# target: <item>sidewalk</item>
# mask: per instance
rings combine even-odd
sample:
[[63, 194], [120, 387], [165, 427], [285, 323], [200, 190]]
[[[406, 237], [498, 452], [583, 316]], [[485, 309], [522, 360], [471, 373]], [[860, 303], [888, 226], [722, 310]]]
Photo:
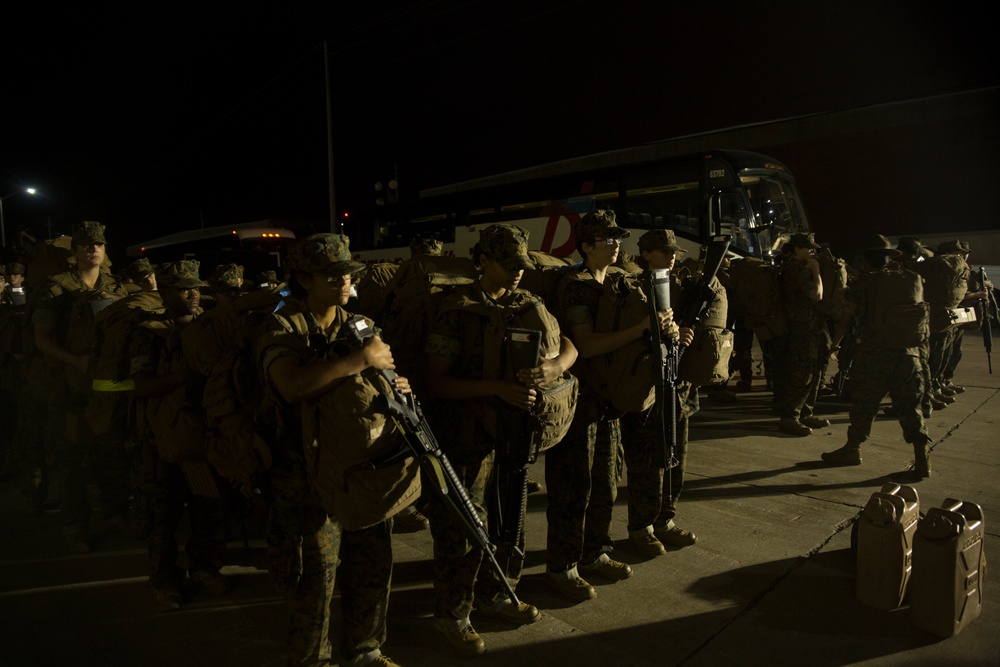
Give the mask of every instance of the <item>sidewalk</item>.
[[[544, 580], [545, 492], [529, 496], [526, 568], [518, 596], [542, 609], [543, 620], [522, 629], [472, 617], [488, 646], [486, 655], [471, 662], [454, 658], [432, 632], [431, 541], [428, 531], [396, 536], [394, 581], [386, 654], [406, 667], [439, 667], [458, 664], [535, 666], [788, 665], [1000, 665], [1000, 635], [996, 632], [999, 589], [987, 580], [982, 614], [958, 635], [945, 641], [912, 627], [906, 607], [889, 613], [867, 608], [855, 600], [849, 528], [872, 493], [912, 463], [912, 452], [894, 419], [878, 419], [860, 467], [827, 468], [818, 456], [845, 443], [848, 406], [825, 401], [816, 410], [833, 424], [803, 439], [779, 434], [761, 378], [731, 405], [702, 400], [702, 410], [692, 421], [687, 479], [677, 522], [698, 534], [698, 544], [649, 561], [639, 557], [626, 540], [627, 477], [621, 485], [612, 534], [620, 541], [614, 556], [631, 564], [636, 572], [630, 580], [597, 586], [598, 599], [576, 605], [550, 593]], [[227, 572], [237, 580], [232, 592], [216, 598], [191, 590], [191, 599], [179, 612], [159, 612], [145, 581], [145, 544], [123, 537], [108, 537], [94, 553], [66, 556], [56, 511], [29, 518], [22, 513], [16, 483], [6, 479], [0, 487], [0, 617], [0, 667], [69, 664], [79, 667], [192, 665], [282, 666], [284, 614], [266, 571], [261, 527], [254, 524], [248, 553], [235, 526]], [[916, 484], [923, 511], [949, 497], [978, 503], [984, 510], [988, 558], [1000, 549], [1000, 458], [996, 423], [1000, 414], [1000, 369], [988, 375], [981, 337], [967, 335], [957, 380], [968, 389], [954, 404], [930, 418], [934, 477]], [[531, 470], [532, 478], [544, 480], [544, 457]]]

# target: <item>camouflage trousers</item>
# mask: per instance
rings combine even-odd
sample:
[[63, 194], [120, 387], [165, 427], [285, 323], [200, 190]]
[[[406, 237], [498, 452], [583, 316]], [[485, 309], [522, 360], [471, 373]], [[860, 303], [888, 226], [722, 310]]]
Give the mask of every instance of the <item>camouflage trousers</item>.
[[829, 352], [830, 344], [829, 332], [824, 328], [817, 331], [797, 331], [792, 329], [782, 338], [776, 351], [776, 371], [779, 377], [775, 379], [775, 398], [777, 411], [782, 418], [798, 418], [812, 415]]
[[191, 492], [179, 463], [169, 463], [159, 460], [152, 445], [145, 444], [147, 478], [145, 488], [149, 503], [151, 530], [147, 543], [150, 584], [156, 588], [166, 585], [178, 585], [186, 573], [176, 565], [179, 549], [176, 535], [186, 504], [190, 526], [190, 536], [185, 546], [189, 572], [203, 571], [215, 573], [222, 567], [226, 546], [226, 508], [223, 498], [197, 495]]
[[685, 383], [678, 389], [677, 400], [676, 439], [674, 453], [677, 464], [668, 471], [656, 465], [662, 457], [663, 444], [654, 409], [639, 413], [626, 413], [621, 419], [622, 440], [628, 479], [628, 531], [640, 531], [651, 526], [656, 527], [666, 526], [676, 515], [676, 504], [683, 488], [688, 446], [689, 403], [688, 396], [693, 393], [697, 400], [697, 389]]
[[604, 407], [588, 392], [581, 391], [574, 419], [566, 436], [558, 445], [546, 451], [545, 477], [548, 499], [547, 565], [550, 571], [561, 573], [580, 561], [589, 562], [614, 548], [610, 533], [612, 512], [624, 463], [619, 418], [608, 416]]
[[[437, 493], [430, 498], [428, 509], [434, 545], [434, 586], [436, 598], [434, 613], [436, 618], [467, 619], [475, 601], [489, 606], [507, 597], [500, 579], [488, 562], [479, 546], [468, 539], [465, 531], [445, 502]], [[451, 447], [447, 454], [453, 468], [465, 487], [481, 521], [491, 529], [490, 514], [495, 513], [500, 505], [500, 494], [507, 490], [498, 488], [493, 445], [474, 451], [457, 451]], [[512, 586], [516, 586], [521, 574], [522, 562], [518, 559], [510, 559], [506, 574]], [[523, 551], [523, 532], [518, 547]]]
[[946, 369], [950, 363], [956, 328], [949, 328], [942, 332], [932, 333], [930, 337], [929, 362], [930, 386], [927, 390], [932, 393], [939, 391], [941, 387]]
[[285, 600], [289, 615], [286, 646], [289, 665], [311, 665], [329, 662], [332, 655], [330, 630], [336, 573], [340, 572], [341, 610], [340, 654], [346, 661], [381, 647], [387, 636], [386, 624], [392, 569], [391, 519], [359, 531], [345, 531], [335, 519], [331, 519], [311, 491], [300, 461], [276, 460], [270, 474], [269, 485], [272, 507], [267, 535], [269, 571]]
[[954, 377], [955, 372], [962, 357], [962, 347], [964, 339], [964, 328], [956, 328], [954, 331], [953, 340], [947, 362], [944, 366], [941, 376], [945, 382], [951, 381]]
[[920, 407], [924, 391], [923, 378], [919, 357], [906, 354], [905, 350], [874, 346], [867, 346], [862, 343], [856, 351], [851, 379], [851, 394], [850, 425], [848, 429], [848, 442], [860, 445], [868, 439], [872, 425], [879, 411], [881, 401], [888, 393], [897, 412], [906, 442], [917, 445], [926, 444], [929, 440]]

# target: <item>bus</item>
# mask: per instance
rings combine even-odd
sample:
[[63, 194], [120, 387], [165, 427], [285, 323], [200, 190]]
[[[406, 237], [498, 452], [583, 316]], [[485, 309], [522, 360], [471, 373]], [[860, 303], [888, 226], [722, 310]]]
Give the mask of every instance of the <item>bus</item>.
[[373, 209], [369, 214], [356, 217], [344, 230], [351, 236], [355, 260], [367, 263], [399, 262], [407, 258], [410, 239], [430, 234], [443, 242], [445, 255], [469, 256], [483, 226], [500, 222], [517, 224], [529, 230], [531, 249], [566, 258], [574, 253], [573, 225], [588, 212], [601, 209], [614, 211], [619, 225], [634, 232], [622, 248], [636, 255], [638, 235], [653, 228], [673, 229], [681, 246], [696, 256], [700, 247], [718, 235], [730, 235], [733, 254], [768, 259], [789, 234], [811, 231], [793, 175], [781, 161], [757, 153], [733, 150], [712, 150], [686, 155], [671, 155], [671, 142], [598, 154], [421, 191], [418, 200]]
[[126, 254], [131, 258], [147, 258], [154, 264], [196, 258], [200, 263], [200, 274], [207, 277], [217, 265], [231, 263], [242, 265], [247, 279], [252, 279], [262, 271], [277, 270], [279, 278], [287, 248], [296, 238], [295, 232], [286, 227], [275, 225], [273, 221], [266, 220], [226, 226], [218, 226], [178, 232], [129, 246]]

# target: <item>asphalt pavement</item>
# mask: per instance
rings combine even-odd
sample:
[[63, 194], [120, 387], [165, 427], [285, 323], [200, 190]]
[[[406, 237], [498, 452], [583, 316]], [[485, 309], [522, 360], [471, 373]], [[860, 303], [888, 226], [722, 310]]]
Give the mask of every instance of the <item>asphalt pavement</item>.
[[[526, 667], [784, 665], [1000, 665], [1000, 636], [995, 615], [1000, 607], [998, 588], [985, 577], [982, 613], [956, 636], [944, 639], [914, 627], [907, 604], [891, 612], [865, 607], [855, 597], [855, 568], [850, 549], [851, 527], [870, 497], [888, 482], [913, 483], [900, 476], [912, 466], [912, 448], [903, 442], [897, 421], [879, 417], [859, 467], [826, 467], [818, 456], [846, 442], [847, 405], [823, 399], [816, 412], [833, 423], [805, 438], [781, 435], [761, 376], [751, 392], [740, 393], [733, 404], [704, 399], [693, 421], [686, 481], [677, 523], [699, 535], [697, 544], [647, 561], [628, 545], [626, 526], [627, 474], [620, 487], [612, 534], [618, 542], [614, 557], [632, 564], [634, 576], [618, 583], [596, 582], [597, 599], [571, 604], [550, 591], [544, 578], [545, 491], [529, 496], [526, 565], [518, 596], [542, 609], [541, 621], [518, 629], [499, 621], [472, 619], [488, 646], [486, 655], [471, 661], [454, 658], [432, 631], [432, 542], [428, 531], [397, 535], [388, 640], [383, 652], [406, 667], [436, 667], [465, 664]], [[160, 611], [146, 583], [145, 544], [109, 527], [90, 554], [70, 555], [61, 534], [57, 510], [27, 517], [20, 501], [18, 480], [7, 477], [0, 486], [0, 666], [72, 665], [76, 667], [210, 665], [258, 667], [283, 665], [284, 612], [266, 570], [262, 515], [251, 513], [242, 524], [234, 519], [226, 572], [236, 582], [232, 591], [216, 597], [189, 586], [180, 611]], [[955, 403], [931, 417], [933, 478], [915, 483], [922, 512], [951, 498], [979, 504], [984, 513], [984, 539], [987, 556], [1000, 547], [1000, 474], [997, 422], [1000, 411], [1000, 353], [995, 374], [989, 374], [981, 337], [967, 334], [957, 382], [967, 388]], [[544, 457], [531, 470], [532, 478], [544, 480]]]

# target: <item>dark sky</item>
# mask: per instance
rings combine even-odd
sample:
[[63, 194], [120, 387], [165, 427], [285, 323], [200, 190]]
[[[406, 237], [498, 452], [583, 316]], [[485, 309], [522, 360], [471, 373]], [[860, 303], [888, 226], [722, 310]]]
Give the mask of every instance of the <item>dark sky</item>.
[[721, 2], [468, 0], [464, 2], [360, 3], [266, 3], [263, 8], [234, 11], [181, 7], [180, 3], [139, 4], [114, 13], [34, 4], [3, 24], [0, 90], [0, 196], [33, 184], [42, 196], [13, 195], [3, 201], [8, 240], [19, 225], [44, 235], [47, 222], [60, 231], [82, 218], [104, 221], [117, 247], [166, 232], [267, 218], [328, 220], [326, 121], [322, 44], [327, 39], [331, 50], [337, 206], [349, 210], [370, 204], [372, 184], [397, 168], [403, 193], [520, 167], [735, 125], [998, 84], [998, 45], [984, 4], [866, 0]]

